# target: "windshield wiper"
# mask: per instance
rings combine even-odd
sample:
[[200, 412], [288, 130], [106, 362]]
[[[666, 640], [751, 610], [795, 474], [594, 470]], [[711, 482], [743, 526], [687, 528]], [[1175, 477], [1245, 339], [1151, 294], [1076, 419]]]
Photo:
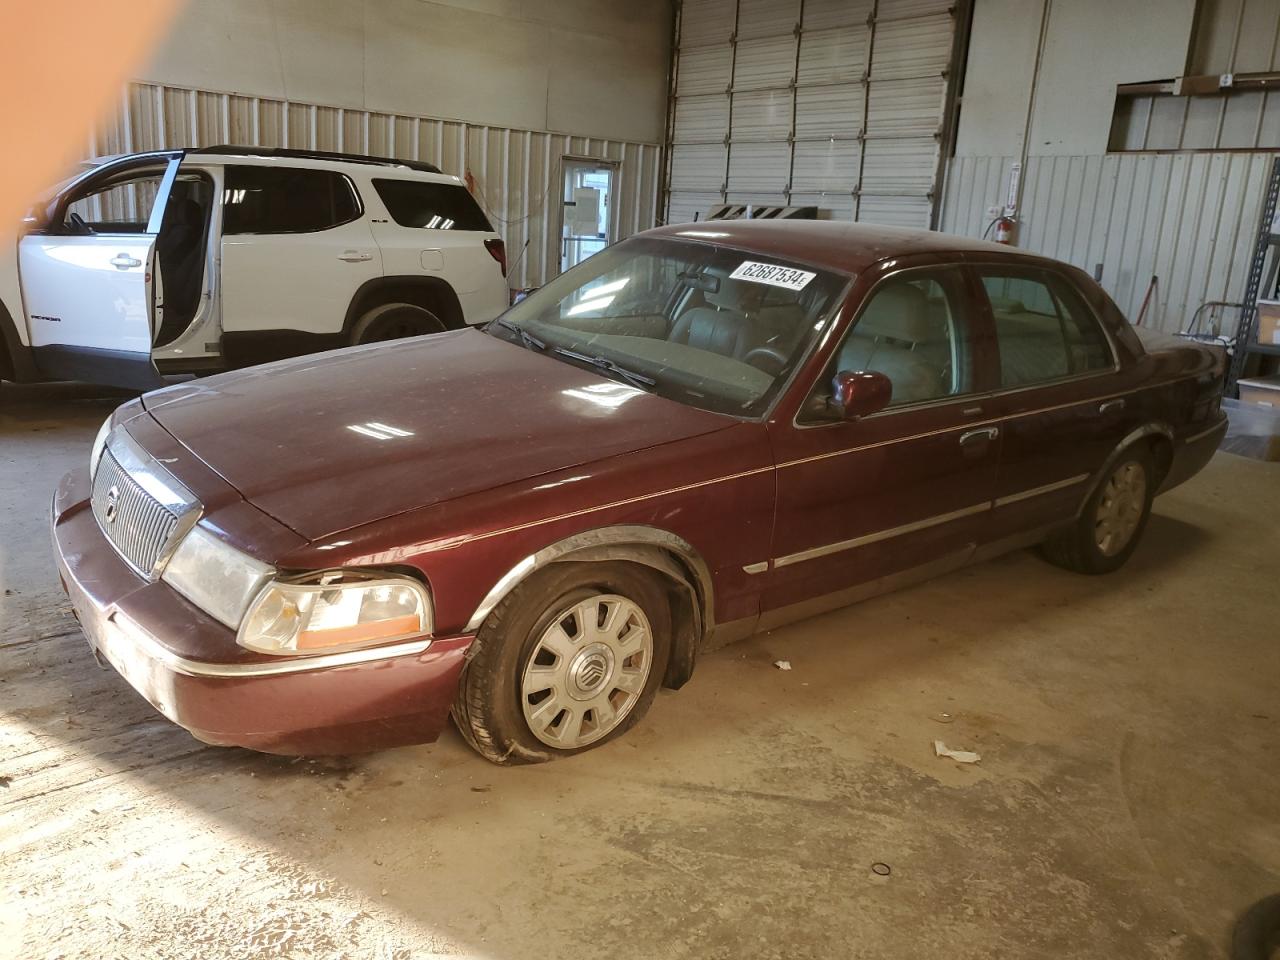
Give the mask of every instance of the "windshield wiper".
[[529, 333], [516, 323], [500, 317], [495, 320], [496, 324], [518, 336], [525, 347], [545, 351], [547, 343]]
[[590, 364], [603, 371], [614, 374], [637, 388], [644, 389], [655, 387], [657, 383], [655, 379], [628, 369], [603, 356], [593, 356], [560, 347], [555, 347], [553, 352], [558, 355]]

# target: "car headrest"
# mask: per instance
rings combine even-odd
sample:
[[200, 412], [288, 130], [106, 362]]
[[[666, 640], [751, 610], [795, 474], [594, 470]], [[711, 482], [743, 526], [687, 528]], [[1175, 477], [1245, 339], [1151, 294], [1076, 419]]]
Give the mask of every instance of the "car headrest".
[[858, 321], [855, 330], [856, 335], [874, 337], [885, 337], [913, 343], [925, 342], [933, 338], [934, 324], [931, 322], [926, 295], [917, 287], [905, 282], [898, 282], [885, 287], [876, 293]]
[[742, 314], [748, 314], [759, 305], [769, 287], [757, 283], [731, 279], [727, 277], [721, 277], [717, 290], [703, 292], [706, 302], [720, 309], [729, 310]]

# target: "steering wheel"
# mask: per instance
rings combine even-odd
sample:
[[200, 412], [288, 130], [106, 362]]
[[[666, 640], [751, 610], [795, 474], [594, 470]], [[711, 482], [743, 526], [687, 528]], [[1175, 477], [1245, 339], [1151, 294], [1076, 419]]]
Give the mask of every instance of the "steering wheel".
[[743, 362], [754, 366], [769, 374], [776, 375], [788, 365], [789, 357], [776, 348], [767, 345], [754, 348], [746, 353], [743, 358]]
[[95, 232], [83, 218], [81, 215], [75, 212], [69, 212], [67, 219], [69, 224], [78, 232], [86, 234], [92, 234]]

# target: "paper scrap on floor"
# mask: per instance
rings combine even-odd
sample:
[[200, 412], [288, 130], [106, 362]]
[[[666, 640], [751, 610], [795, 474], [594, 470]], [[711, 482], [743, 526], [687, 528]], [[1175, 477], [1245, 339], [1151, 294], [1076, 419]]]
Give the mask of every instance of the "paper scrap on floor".
[[947, 757], [961, 763], [977, 763], [981, 759], [979, 754], [975, 752], [960, 750], [954, 750], [947, 747], [943, 741], [939, 740], [934, 740], [934, 748], [936, 757]]

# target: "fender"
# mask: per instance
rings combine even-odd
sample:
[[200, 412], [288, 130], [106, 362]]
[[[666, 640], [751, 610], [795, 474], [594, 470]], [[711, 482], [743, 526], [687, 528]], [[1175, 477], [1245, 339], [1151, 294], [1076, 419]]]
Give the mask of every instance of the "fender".
[[[1086, 506], [1123, 453], [1134, 444], [1152, 437], [1160, 437], [1168, 442], [1172, 451], [1174, 443], [1174, 431], [1168, 424], [1160, 421], [1153, 421], [1137, 428], [1123, 438], [1108, 456], [1099, 470], [1089, 481], [1086, 492], [1077, 509], [1075, 516], [1076, 520], [1081, 516]], [[1161, 492], [1158, 487], [1153, 494]]]
[[640, 525], [619, 525], [583, 531], [547, 546], [524, 558], [499, 579], [482, 600], [465, 627], [467, 633], [476, 633], [495, 607], [534, 572], [556, 562], [622, 560], [638, 563], [659, 571], [675, 584], [683, 587], [691, 618], [689, 628], [678, 634], [663, 685], [677, 688], [689, 679], [700, 644], [714, 627], [714, 587], [708, 566], [692, 545], [679, 536], [658, 528]]
[[7, 306], [0, 301], [0, 379], [7, 379], [16, 382], [33, 382], [43, 379], [35, 364], [31, 348], [20, 339], [14, 319]]
[[451, 284], [444, 277], [421, 275], [388, 275], [369, 279], [358, 288], [348, 305], [341, 334], [347, 343], [353, 327], [364, 313], [378, 303], [392, 298], [417, 304], [424, 296], [432, 303], [431, 307], [447, 329], [460, 329], [466, 325], [460, 301]]

